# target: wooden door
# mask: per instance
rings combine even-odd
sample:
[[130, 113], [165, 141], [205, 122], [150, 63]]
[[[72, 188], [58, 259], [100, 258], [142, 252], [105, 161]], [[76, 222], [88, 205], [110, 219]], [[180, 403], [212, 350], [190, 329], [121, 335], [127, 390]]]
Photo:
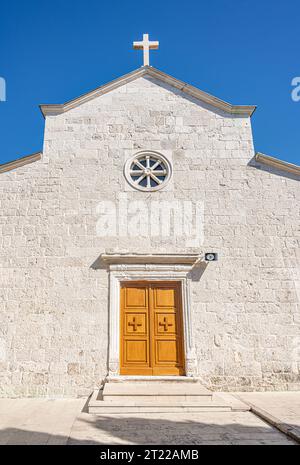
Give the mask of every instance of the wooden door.
[[184, 375], [184, 363], [181, 296], [180, 291], [180, 283], [174, 282], [135, 282], [121, 284], [121, 307], [120, 374], [135, 375]]

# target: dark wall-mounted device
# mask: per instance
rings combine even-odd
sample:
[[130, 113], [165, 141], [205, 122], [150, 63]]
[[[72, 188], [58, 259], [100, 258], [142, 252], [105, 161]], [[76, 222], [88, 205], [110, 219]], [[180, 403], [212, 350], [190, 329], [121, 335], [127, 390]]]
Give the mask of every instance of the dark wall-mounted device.
[[217, 261], [218, 259], [218, 254], [213, 252], [208, 252], [210, 253], [205, 253], [205, 261], [209, 262], [213, 261]]

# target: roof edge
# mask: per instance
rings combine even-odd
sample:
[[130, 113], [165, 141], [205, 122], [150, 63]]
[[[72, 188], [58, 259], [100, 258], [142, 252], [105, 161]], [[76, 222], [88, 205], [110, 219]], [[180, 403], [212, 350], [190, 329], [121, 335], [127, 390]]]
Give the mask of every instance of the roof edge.
[[120, 77], [78, 97], [62, 104], [43, 104], [39, 105], [41, 111], [44, 117], [48, 116], [61, 114], [67, 112], [67, 111], [106, 93], [147, 74], [164, 82], [180, 90], [185, 93], [194, 97], [212, 106], [220, 109], [231, 114], [251, 116], [255, 110], [257, 106], [249, 105], [233, 105], [203, 91], [191, 85], [177, 79], [151, 66], [142, 66], [142, 67]]
[[262, 163], [267, 165], [287, 172], [298, 175], [300, 176], [300, 166], [295, 164], [290, 163], [262, 153], [261, 152], [257, 152], [255, 156], [255, 160]]
[[143, 76], [146, 72], [146, 67], [142, 67], [111, 81], [77, 97], [62, 104], [40, 104], [39, 107], [44, 117], [54, 115], [61, 114], [84, 103], [104, 94], [121, 86], [139, 77]]
[[189, 84], [185, 82], [171, 76], [155, 68], [150, 67], [150, 74], [159, 79], [170, 84], [175, 87], [184, 92], [210, 105], [218, 108], [226, 112], [233, 114], [240, 115], [244, 115], [251, 116], [257, 108], [255, 105], [233, 105], [227, 102], [201, 90], [196, 87]]
[[32, 163], [41, 159], [42, 157], [42, 152], [35, 152], [35, 153], [28, 155], [27, 155], [23, 157], [3, 164], [0, 164], [0, 173], [6, 172], [25, 165]]

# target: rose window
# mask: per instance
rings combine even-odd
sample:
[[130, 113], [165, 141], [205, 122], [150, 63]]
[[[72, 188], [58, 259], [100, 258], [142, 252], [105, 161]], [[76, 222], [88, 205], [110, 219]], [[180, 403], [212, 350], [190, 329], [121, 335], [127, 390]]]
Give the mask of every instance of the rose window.
[[153, 191], [158, 190], [165, 186], [169, 180], [171, 175], [171, 169], [169, 161], [165, 157], [158, 153], [154, 152], [140, 152], [126, 162], [125, 169], [125, 176], [130, 185], [137, 189], [145, 191]]

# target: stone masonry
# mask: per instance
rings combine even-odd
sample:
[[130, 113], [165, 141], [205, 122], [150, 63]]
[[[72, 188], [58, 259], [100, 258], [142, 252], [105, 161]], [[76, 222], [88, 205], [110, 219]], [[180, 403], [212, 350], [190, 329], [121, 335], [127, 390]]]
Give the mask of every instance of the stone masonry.
[[[178, 253], [214, 251], [219, 252], [219, 261], [208, 265], [201, 276], [192, 278], [191, 307], [199, 375], [206, 386], [218, 390], [291, 390], [300, 388], [299, 225], [299, 177], [255, 163], [250, 117], [225, 114], [164, 83], [149, 77], [141, 77], [64, 113], [46, 118], [43, 155], [40, 161], [0, 174], [0, 391], [2, 396], [67, 396], [86, 395], [99, 385], [107, 372], [108, 330], [108, 276], [106, 268], [95, 266], [101, 252]], [[177, 237], [98, 237], [99, 202], [108, 201], [117, 203], [120, 194], [125, 192], [130, 200], [202, 200], [204, 207], [204, 240], [201, 247], [189, 248]], [[170, 155], [174, 175], [166, 189], [151, 193], [141, 192], [128, 187], [123, 174], [124, 163], [129, 155], [145, 148]]]

